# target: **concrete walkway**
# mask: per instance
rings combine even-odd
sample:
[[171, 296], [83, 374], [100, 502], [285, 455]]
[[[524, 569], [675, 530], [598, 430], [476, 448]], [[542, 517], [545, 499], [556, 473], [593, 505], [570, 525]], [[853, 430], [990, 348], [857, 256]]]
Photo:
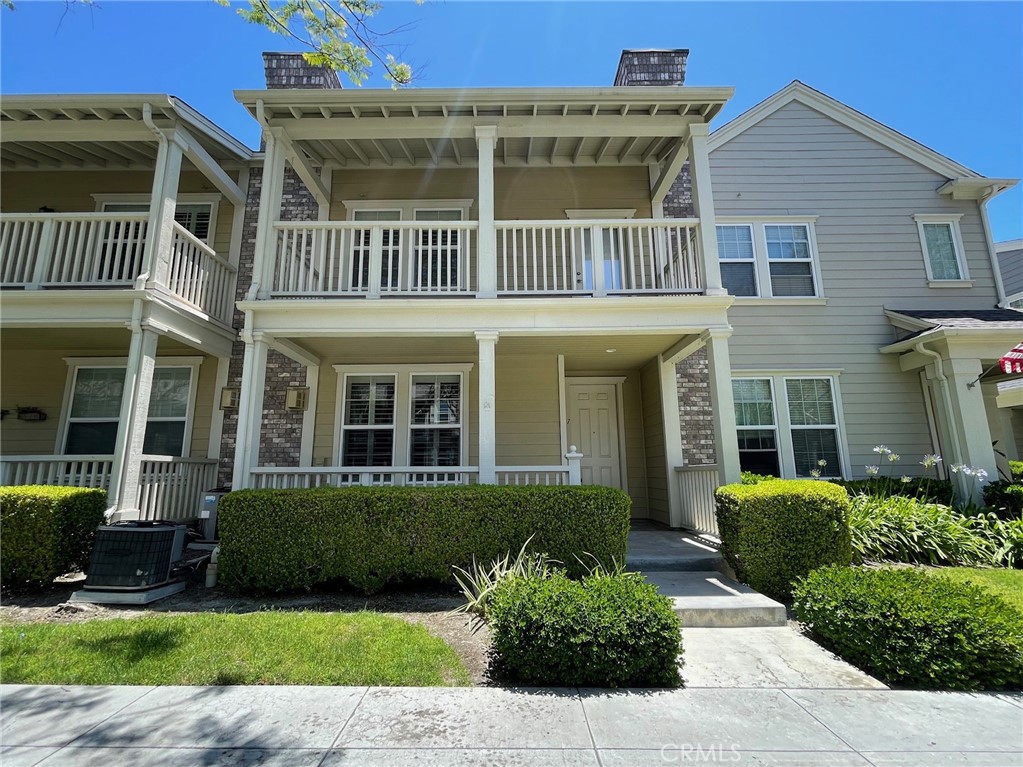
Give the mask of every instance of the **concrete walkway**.
[[388, 766], [423, 764], [456, 767], [463, 765], [660, 765], [706, 763], [819, 767], [900, 767], [954, 765], [1017, 767], [1023, 763], [1023, 697], [877, 690], [778, 689], [700, 689], [610, 692], [568, 689], [253, 687], [51, 687], [3, 686], [0, 690], [0, 759], [5, 767], [109, 765], [191, 767], [195, 765]]

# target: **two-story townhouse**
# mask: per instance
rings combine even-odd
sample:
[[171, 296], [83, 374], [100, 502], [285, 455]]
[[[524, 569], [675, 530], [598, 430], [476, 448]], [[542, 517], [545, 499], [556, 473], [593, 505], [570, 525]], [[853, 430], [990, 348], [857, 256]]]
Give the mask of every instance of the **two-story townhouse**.
[[0, 104], [0, 165], [2, 169], [0, 212], [0, 391], [4, 413], [0, 439], [3, 484], [56, 484], [107, 487], [113, 518], [188, 518], [196, 516], [200, 493], [214, 484], [221, 443], [220, 389], [226, 382], [235, 333], [233, 318], [235, 281], [251, 151], [180, 100], [166, 95], [11, 96]]

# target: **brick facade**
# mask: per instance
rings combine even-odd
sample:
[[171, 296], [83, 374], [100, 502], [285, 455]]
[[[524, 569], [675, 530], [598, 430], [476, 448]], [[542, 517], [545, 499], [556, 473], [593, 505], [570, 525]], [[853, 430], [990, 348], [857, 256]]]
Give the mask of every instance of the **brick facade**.
[[[306, 382], [306, 367], [271, 349], [267, 358], [259, 463], [268, 466], [299, 466], [304, 412], [286, 410], [287, 389], [291, 386], [304, 386]], [[263, 53], [268, 88], [341, 88], [336, 73], [328, 69], [308, 65], [301, 54]], [[243, 301], [251, 285], [259, 204], [262, 187], [262, 168], [253, 168], [250, 173], [238, 269], [236, 298]], [[318, 204], [293, 169], [286, 167], [279, 220], [307, 221], [318, 219]], [[220, 484], [230, 484], [233, 469], [238, 419], [238, 411], [227, 410], [224, 418], [219, 477]], [[228, 386], [240, 387], [245, 343], [235, 342], [229, 369]], [[236, 309], [234, 319], [235, 328], [242, 329], [245, 316]]]
[[[686, 465], [715, 463], [714, 425], [710, 397], [709, 368], [705, 349], [701, 350], [676, 364], [676, 381], [683, 441], [683, 454]], [[688, 49], [673, 50], [623, 50], [614, 82], [615, 86], [684, 86]], [[692, 200], [689, 163], [686, 162], [663, 202], [664, 216], [671, 218], [686, 218], [695, 216]]]

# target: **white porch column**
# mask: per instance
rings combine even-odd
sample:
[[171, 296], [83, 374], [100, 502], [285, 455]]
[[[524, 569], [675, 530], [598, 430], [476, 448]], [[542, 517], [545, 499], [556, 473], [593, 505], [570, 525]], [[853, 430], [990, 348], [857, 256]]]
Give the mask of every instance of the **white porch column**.
[[111, 475], [109, 505], [114, 509], [113, 521], [139, 518], [138, 495], [141, 466], [158, 342], [158, 334], [142, 325], [133, 331], [127, 361]]
[[478, 342], [479, 370], [479, 459], [479, 483], [484, 484], [496, 484], [496, 423], [495, 402], [496, 396], [495, 349], [499, 334], [497, 331], [476, 331], [475, 336]]
[[475, 126], [475, 132], [478, 148], [478, 223], [479, 227], [477, 241], [477, 286], [479, 297], [492, 298], [497, 296], [497, 242], [495, 224], [494, 199], [494, 156], [497, 134], [497, 126]]
[[735, 414], [728, 343], [730, 331], [720, 330], [708, 331], [706, 344], [709, 367], [711, 404], [715, 429], [715, 452], [720, 475], [718, 480], [723, 484], [738, 483], [741, 479]]
[[240, 391], [234, 465], [233, 470], [232, 489], [242, 489], [250, 486], [250, 469], [258, 465], [261, 427], [268, 347], [266, 342], [260, 338], [246, 341], [243, 359], [243, 367]]
[[248, 299], [268, 297], [270, 288], [269, 277], [273, 271], [273, 264], [276, 257], [276, 238], [273, 224], [280, 218], [281, 202], [285, 171], [286, 150], [281, 139], [282, 133], [281, 129], [272, 128], [264, 130], [265, 144], [265, 151], [251, 284], [248, 295]]
[[[954, 359], [943, 362], [947, 382], [951, 411], [947, 414], [953, 423], [959, 447], [958, 460], [970, 467], [983, 469], [989, 474], [985, 483], [999, 479], [982, 387], [977, 380], [984, 370], [980, 359]], [[981, 484], [960, 474], [952, 476], [959, 486], [961, 497], [971, 496], [975, 502], [982, 502]]]
[[174, 138], [173, 132], [160, 137], [154, 173], [145, 249], [143, 272], [148, 275], [148, 284], [166, 286], [169, 278], [172, 247], [174, 234], [173, 228], [183, 152], [183, 148]]
[[303, 415], [302, 434], [299, 466], [312, 466], [318, 391], [318, 385], [320, 370], [320, 366], [306, 366], [306, 386], [308, 390], [307, 405]]
[[696, 216], [700, 219], [698, 230], [704, 287], [707, 295], [723, 295], [728, 292], [722, 286], [716, 236], [716, 225], [707, 142], [709, 129], [706, 123], [695, 123], [690, 126], [688, 145], [692, 199]]
[[658, 365], [665, 453], [665, 479], [667, 488], [670, 526], [674, 528], [681, 527], [683, 518], [681, 492], [675, 469], [682, 466], [684, 462], [675, 362], [667, 361], [662, 353], [657, 360]]

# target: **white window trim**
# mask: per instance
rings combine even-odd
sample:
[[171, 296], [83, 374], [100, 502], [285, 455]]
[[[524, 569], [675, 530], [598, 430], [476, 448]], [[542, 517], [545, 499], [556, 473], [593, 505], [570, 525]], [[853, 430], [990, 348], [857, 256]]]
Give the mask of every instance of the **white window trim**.
[[[84, 368], [127, 368], [128, 357], [65, 357], [64, 360], [69, 367], [62, 404], [60, 422], [57, 432], [54, 455], [65, 455], [64, 448], [70, 422], [70, 413], [78, 370]], [[188, 457], [191, 453], [192, 435], [194, 420], [199, 368], [205, 357], [197, 356], [176, 356], [172, 357], [156, 357], [156, 368], [190, 368], [189, 392], [182, 443], [182, 457]], [[163, 418], [153, 420], [179, 420]]]
[[[917, 224], [925, 270], [929, 286], [935, 288], [955, 288], [970, 287], [974, 284], [969, 275], [967, 261], [959, 223], [963, 214], [916, 214], [912, 217]], [[953, 247], [960, 274], [959, 279], [937, 279], [932, 274], [930, 258], [927, 247], [924, 224], [930, 224], [949, 225], [952, 235]]]
[[[771, 379], [772, 397], [779, 437], [778, 443], [780, 468], [783, 478], [798, 478], [796, 474], [794, 454], [791, 435], [793, 427], [790, 421], [786, 384], [788, 380], [825, 379], [830, 380], [838, 433], [837, 443], [840, 461], [841, 475], [829, 474], [821, 478], [852, 478], [846, 427], [839, 380], [842, 371], [834, 369], [822, 370], [815, 369], [797, 370], [761, 369], [757, 370], [733, 370], [733, 380], [746, 379]], [[786, 400], [780, 408], [777, 398], [778, 391], [786, 396]], [[811, 426], [797, 426], [796, 429], [819, 428]]]
[[[216, 228], [219, 210], [219, 205], [222, 199], [222, 195], [205, 193], [183, 193], [177, 195], [176, 202], [183, 204], [210, 204], [210, 212], [209, 237], [205, 242], [212, 247], [216, 234]], [[96, 203], [96, 212], [104, 212], [107, 204], [151, 204], [151, 193], [96, 193], [91, 195]]]
[[[820, 268], [820, 259], [815, 226], [818, 216], [716, 216], [715, 225], [728, 226], [747, 226], [751, 228], [754, 253], [754, 277], [757, 290], [757, 296], [735, 296], [736, 303], [745, 302], [759, 302], [803, 304], [818, 303], [826, 299]], [[814, 296], [774, 296], [771, 283], [770, 268], [772, 261], [768, 258], [765, 225], [800, 225], [806, 227], [810, 252], [811, 275], [814, 287]], [[749, 263], [745, 259], [736, 263]], [[719, 259], [720, 263], [732, 261]], [[778, 261], [794, 261], [788, 259]]]
[[[411, 456], [411, 441], [410, 437], [412, 416], [411, 381], [414, 375], [460, 375], [461, 447], [463, 465], [468, 465], [469, 453], [469, 434], [470, 424], [468, 404], [468, 373], [473, 369], [473, 363], [446, 363], [448, 364], [396, 365], [349, 365], [337, 364], [332, 366], [338, 375], [332, 460], [332, 466], [341, 467], [346, 381], [349, 376], [390, 375], [395, 377], [395, 432], [392, 456], [392, 466], [410, 466]], [[398, 456], [404, 456], [404, 464], [398, 462]], [[422, 467], [426, 472], [433, 467]], [[447, 467], [436, 467], [440, 472]]]
[[[727, 226], [731, 228], [744, 228], [748, 230], [750, 235], [750, 241], [753, 252], [752, 258], [734, 259], [719, 259], [720, 264], [750, 264], [753, 268], [753, 282], [756, 292], [755, 296], [735, 296], [736, 300], [743, 299], [763, 299], [764, 295], [760, 283], [759, 273], [761, 269], [757, 253], [758, 248], [756, 228], [752, 222], [737, 222], [723, 223], [720, 219], [716, 221], [716, 226]], [[714, 236], [717, 237], [717, 231]]]
[[[736, 426], [736, 431], [752, 431], [769, 430], [774, 431], [778, 453], [779, 470], [785, 475], [785, 463], [783, 443], [786, 441], [781, 430], [775, 392], [776, 391], [775, 378], [770, 375], [764, 374], [759, 375], [753, 374], [738, 376], [733, 376], [732, 381], [755, 380], [767, 380], [769, 384], [773, 417], [773, 425], [767, 426]], [[791, 443], [788, 449], [791, 453]]]
[[469, 212], [474, 201], [473, 199], [460, 198], [456, 199], [409, 199], [387, 200], [341, 200], [346, 210], [346, 220], [354, 221], [354, 211], [381, 210], [400, 210], [400, 221], [414, 221], [415, 211], [420, 210], [450, 210], [457, 209], [462, 211], [462, 221], [470, 221]]

